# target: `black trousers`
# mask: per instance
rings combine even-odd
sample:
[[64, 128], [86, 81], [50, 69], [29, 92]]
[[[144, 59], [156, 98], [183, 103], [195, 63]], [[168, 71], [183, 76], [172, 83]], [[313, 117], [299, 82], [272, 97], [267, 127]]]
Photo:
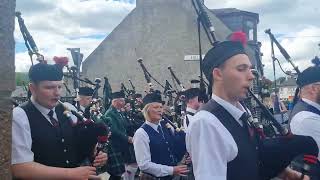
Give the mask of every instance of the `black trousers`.
[[109, 180], [121, 180], [121, 176], [119, 176], [111, 175], [109, 178]]

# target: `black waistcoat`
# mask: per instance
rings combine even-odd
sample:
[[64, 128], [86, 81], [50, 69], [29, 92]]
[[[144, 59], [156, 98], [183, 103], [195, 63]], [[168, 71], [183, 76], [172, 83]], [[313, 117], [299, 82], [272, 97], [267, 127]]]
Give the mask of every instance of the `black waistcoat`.
[[227, 180], [260, 180], [259, 171], [258, 145], [255, 138], [250, 138], [249, 134], [246, 129], [239, 124], [233, 117], [231, 114], [215, 101], [211, 99], [208, 103], [201, 107], [201, 110], [205, 110], [215, 115], [218, 119], [231, 134], [238, 148], [238, 153], [235, 159], [227, 163]]
[[298, 113], [302, 111], [307, 111], [312, 112], [316, 114], [320, 115], [320, 110], [313, 106], [301, 100], [299, 100], [295, 105], [293, 109], [290, 114], [290, 120]]
[[[289, 116], [289, 125], [291, 121], [291, 120], [294, 116], [300, 112], [305, 111], [311, 112], [319, 115], [320, 117], [320, 110], [313, 106], [309, 104], [302, 100], [299, 100], [295, 105]], [[303, 160], [303, 156], [298, 156], [294, 161], [293, 165], [293, 169], [298, 167], [298, 170], [300, 170], [302, 166], [303, 168], [304, 163]], [[317, 176], [315, 177], [320, 177], [320, 164], [314, 166], [313, 167], [312, 165], [310, 171], [312, 175]], [[316, 178], [311, 176], [311, 179]], [[310, 145], [309, 147], [311, 147]]]
[[34, 154], [34, 161], [48, 166], [59, 167], [76, 167], [78, 163], [77, 161], [75, 144], [74, 143], [74, 134], [71, 122], [67, 117], [63, 115], [64, 108], [60, 105], [56, 106], [55, 111], [57, 115], [59, 122], [60, 127], [53, 127], [50, 122], [46, 119], [38, 109], [33, 105], [31, 101], [29, 101], [19, 106], [26, 112], [29, 122], [31, 131], [32, 143], [32, 149], [31, 149]]

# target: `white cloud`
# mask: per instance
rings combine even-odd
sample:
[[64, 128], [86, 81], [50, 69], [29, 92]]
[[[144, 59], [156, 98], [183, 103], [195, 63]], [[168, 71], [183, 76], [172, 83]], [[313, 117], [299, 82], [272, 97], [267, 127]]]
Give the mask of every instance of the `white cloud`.
[[[236, 8], [242, 10], [258, 13], [260, 18], [260, 21], [258, 25], [258, 41], [262, 42], [263, 62], [265, 66], [264, 70], [265, 74], [268, 78], [273, 79], [270, 41], [268, 35], [264, 33], [264, 29], [271, 28], [273, 35], [283, 35], [277, 38], [280, 43], [291, 57], [294, 64], [296, 64], [301, 71], [311, 64], [310, 61], [314, 56], [319, 55], [319, 49], [318, 45], [320, 41], [320, 21], [318, 20], [320, 12], [320, 9], [315, 1], [307, 0], [283, 0], [279, 1], [261, 0], [258, 1], [254, 0], [220, 0], [222, 1], [214, 0], [205, 0], [206, 5], [211, 9], [226, 8]], [[285, 60], [276, 47], [275, 48], [276, 57], [279, 59], [285, 70], [292, 70], [292, 66]], [[277, 63], [276, 65], [277, 77], [284, 76]]]
[[30, 57], [28, 56], [27, 52], [22, 52], [24, 53], [16, 53], [15, 56], [15, 64], [16, 72], [27, 72], [29, 69], [31, 65]]
[[[32, 0], [28, 6], [27, 3], [23, 3], [26, 7], [35, 6], [33, 10], [19, 6], [19, 1], [17, 1], [17, 10], [21, 11], [26, 24], [28, 28], [32, 32], [44, 31], [49, 33], [60, 34], [66, 36], [71, 36], [80, 35], [78, 36], [90, 35], [94, 33], [109, 33], [115, 26], [119, 24], [122, 19], [135, 7], [135, 5], [121, 1], [116, 1], [94, 0], [81, 2], [78, 0], [67, 0], [69, 1], [61, 0], [49, 1], [45, 2], [40, 0]], [[39, 6], [39, 1], [47, 5], [46, 11], [43, 11]]]
[[[55, 56], [65, 56], [69, 57], [69, 65], [73, 65], [72, 58], [70, 52], [66, 49], [69, 48], [78, 47], [84, 55], [84, 59], [94, 50], [101, 41], [100, 39], [88, 38], [80, 38], [75, 40], [71, 40], [67, 39], [64, 37], [59, 35], [45, 36], [45, 34], [40, 33], [35, 36], [36, 37], [42, 37], [42, 41], [46, 43], [44, 44], [40, 44], [43, 46], [39, 46], [39, 50], [40, 54], [44, 54], [45, 60], [47, 60], [49, 64], [53, 63], [52, 58]], [[16, 71], [20, 72], [27, 71], [31, 65], [31, 62], [27, 52], [23, 52], [21, 53], [17, 53], [16, 56]], [[34, 60], [35, 62], [35, 57]]]
[[315, 1], [307, 0], [283, 0], [279, 1], [261, 0], [258, 1], [254, 0], [205, 0], [207, 6], [212, 9], [223, 8], [236, 8], [242, 10], [258, 13], [260, 15], [260, 19], [259, 28], [263, 29], [270, 28], [275, 29], [281, 33], [285, 33], [293, 31], [299, 31], [305, 28], [305, 26], [311, 24], [316, 26], [320, 26], [318, 19], [320, 13], [320, 9]]
[[[71, 62], [72, 61], [70, 53], [66, 48], [81, 48], [81, 52], [85, 55], [84, 59], [96, 48], [103, 39], [95, 37], [97, 35], [106, 35], [112, 31], [121, 21], [135, 6], [135, 4], [129, 3], [133, 0], [122, 0], [118, 1], [112, 0], [91, 0], [87, 1], [75, 0], [34, 0], [30, 1], [22, 0], [17, 0], [17, 5], [16, 10], [21, 12], [26, 25], [37, 45], [41, 54], [43, 54], [50, 63], [53, 56], [68, 56]], [[16, 54], [16, 71], [26, 71], [30, 67], [31, 62], [27, 52], [20, 52]], [[17, 22], [16, 21], [15, 37], [16, 43], [22, 43], [24, 42]]]
[[[52, 59], [53, 56], [69, 56], [71, 62], [70, 52], [65, 48], [80, 47], [86, 58], [97, 46], [103, 40], [91, 37], [95, 35], [108, 35], [135, 6], [132, 0], [26, 0], [17, 0], [17, 5], [16, 10], [21, 11], [27, 27], [39, 48], [41, 53], [45, 55], [46, 59]], [[258, 26], [258, 40], [262, 42], [263, 62], [265, 65], [265, 73], [270, 79], [272, 72], [272, 65], [270, 55], [270, 43], [268, 37], [263, 31], [267, 28], [271, 28], [274, 34], [282, 34], [283, 36], [278, 38], [279, 41], [292, 57], [293, 62], [303, 69], [309, 64], [310, 59], [319, 53], [317, 44], [320, 42], [320, 38], [305, 37], [308, 36], [320, 36], [320, 21], [318, 21], [320, 10], [316, 5], [315, 1], [307, 0], [286, 0], [278, 1], [262, 0], [258, 1], [254, 0], [205, 0], [206, 5], [211, 9], [233, 7], [243, 10], [259, 13], [260, 18], [260, 22]], [[16, 71], [25, 71], [29, 68], [25, 65], [31, 65], [27, 52], [21, 52], [16, 54]], [[276, 55], [284, 65], [284, 68], [288, 70], [292, 69], [276, 49]], [[16, 42], [23, 42], [17, 23], [16, 22], [15, 36]], [[279, 70], [278, 75], [283, 76]], [[287, 37], [298, 37], [296, 38], [285, 38]]]
[[[318, 44], [320, 40], [317, 38], [311, 38], [314, 36], [320, 36], [320, 27], [310, 26], [298, 32], [294, 32], [290, 33], [281, 39], [279, 37], [278, 40], [282, 46], [288, 53], [291, 57], [292, 62], [297, 66], [298, 66], [301, 71], [308, 67], [308, 66], [312, 65], [311, 60], [317, 55], [319, 55], [319, 49]], [[266, 76], [270, 78], [273, 77], [272, 63], [271, 56], [271, 47], [269, 38], [264, 38], [262, 42], [262, 50], [264, 54], [263, 61], [265, 65], [265, 70]], [[285, 70], [289, 70], [293, 71], [293, 68], [291, 64], [287, 62], [279, 51], [275, 44], [275, 55], [279, 60], [284, 67]], [[284, 76], [280, 69], [277, 63], [276, 65], [276, 72], [277, 77]], [[291, 37], [290, 38], [286, 38], [286, 36]], [[308, 37], [304, 36], [308, 35]], [[291, 38], [292, 37], [296, 38]]]

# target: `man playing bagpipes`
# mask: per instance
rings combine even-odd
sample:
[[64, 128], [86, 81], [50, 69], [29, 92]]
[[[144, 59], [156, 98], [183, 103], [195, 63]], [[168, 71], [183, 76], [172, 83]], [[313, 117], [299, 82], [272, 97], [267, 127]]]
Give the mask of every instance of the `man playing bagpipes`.
[[124, 155], [128, 153], [128, 143], [132, 143], [132, 137], [127, 135], [125, 117], [122, 115], [121, 110], [125, 104], [125, 94], [121, 91], [119, 92], [115, 92], [111, 94], [112, 101], [111, 105], [104, 115], [101, 117], [101, 121], [108, 125], [110, 127], [111, 133], [110, 139], [110, 143], [108, 147], [108, 155], [109, 159], [107, 163], [107, 172], [111, 175], [109, 180], [120, 180], [122, 175], [125, 171], [125, 162]]
[[264, 180], [279, 176], [287, 180], [301, 179], [301, 173], [286, 168], [294, 156], [304, 152], [314, 154], [319, 152], [315, 142], [311, 137], [296, 136], [262, 140], [254, 130], [252, 125], [249, 120], [251, 114], [247, 108], [239, 102], [246, 97], [250, 84], [254, 77], [251, 71], [252, 65], [244, 49], [244, 45], [240, 42], [236, 41], [226, 41], [215, 44], [213, 48], [208, 51], [202, 63], [203, 71], [212, 88], [212, 99], [202, 106], [189, 125], [187, 132], [186, 141], [187, 149], [192, 159], [195, 180]]
[[168, 125], [168, 121], [162, 119], [163, 111], [163, 102], [161, 98], [161, 94], [155, 92], [151, 92], [144, 97], [143, 101], [145, 105], [143, 109], [143, 113], [146, 121], [136, 132], [134, 136], [134, 147], [136, 158], [139, 168], [141, 172], [140, 177], [141, 180], [172, 180], [174, 175], [181, 175], [183, 176], [187, 174], [189, 170], [188, 170], [186, 165], [177, 165], [177, 164], [185, 153], [185, 149], [184, 136], [179, 136], [179, 132], [175, 132], [172, 128], [172, 126]]
[[[80, 152], [79, 141], [77, 131], [71, 119], [64, 113], [65, 109], [63, 105], [59, 101], [61, 93], [62, 81], [63, 74], [62, 69], [55, 65], [49, 65], [45, 63], [38, 63], [30, 68], [29, 73], [29, 78], [31, 82], [29, 86], [32, 95], [29, 101], [13, 109], [12, 134], [12, 173], [14, 178], [21, 179], [83, 179], [96, 178], [96, 168], [106, 163], [107, 159], [106, 153], [100, 152], [97, 156], [94, 152], [94, 148], [97, 141], [97, 136], [91, 136], [90, 144], [95, 141], [94, 147], [86, 147], [86, 152]], [[84, 157], [81, 156], [87, 153], [93, 160], [92, 165], [78, 167]], [[87, 139], [81, 139], [82, 143]]]
[[[124, 115], [126, 123], [126, 128], [125, 126], [128, 136], [134, 137], [133, 136], [137, 129], [144, 123], [144, 119], [139, 117], [140, 112], [141, 114], [141, 109], [140, 111], [134, 107], [136, 103], [134, 98], [130, 99], [126, 99], [126, 104], [122, 113]], [[128, 144], [128, 153], [124, 154], [125, 164], [125, 172], [123, 176], [123, 180], [134, 180], [138, 167], [136, 160], [135, 155], [133, 144]]]
[[[290, 114], [290, 127], [293, 134], [309, 136], [313, 137], [317, 143], [318, 147], [320, 147], [320, 66], [311, 66], [298, 75], [297, 82], [298, 87], [300, 90], [300, 94], [299, 99], [297, 103], [294, 107]], [[320, 178], [320, 167], [318, 163], [318, 166], [314, 166], [314, 169], [312, 170], [317, 177]], [[320, 160], [320, 154], [318, 154], [318, 160]]]
[[90, 118], [90, 108], [86, 109], [91, 103], [92, 101], [93, 89], [89, 87], [80, 87], [79, 89], [78, 96], [75, 100], [76, 103], [79, 103], [79, 109], [77, 109], [76, 104], [71, 104], [68, 102], [64, 102], [64, 105], [68, 107], [70, 109], [81, 112], [85, 118]]
[[195, 114], [199, 108], [201, 104], [199, 101], [200, 89], [198, 88], [191, 88], [186, 90], [181, 94], [184, 96], [184, 100], [186, 104], [186, 114], [183, 120], [183, 126], [185, 130], [186, 130], [188, 126], [192, 120], [192, 118]]

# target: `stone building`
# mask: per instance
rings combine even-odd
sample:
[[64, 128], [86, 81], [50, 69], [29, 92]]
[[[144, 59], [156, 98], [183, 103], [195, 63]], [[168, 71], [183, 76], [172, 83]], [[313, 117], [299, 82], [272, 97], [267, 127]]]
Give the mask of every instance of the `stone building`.
[[262, 55], [260, 51], [261, 44], [257, 39], [257, 28], [259, 21], [259, 15], [256, 13], [245, 11], [240, 10], [235, 8], [226, 8], [222, 9], [215, 9], [211, 10], [224, 24], [225, 25], [233, 32], [237, 31], [241, 31], [245, 32], [248, 38], [248, 44], [249, 48], [247, 48], [250, 57], [255, 68], [258, 72], [260, 76], [263, 75], [263, 65], [261, 61], [261, 57]]
[[297, 87], [296, 80], [295, 78], [288, 76], [290, 77], [286, 77], [285, 81], [278, 85], [279, 91], [279, 93], [280, 99], [285, 101], [289, 100], [293, 100], [295, 93]]
[[[131, 79], [138, 92], [144, 91], [147, 84], [144, 78], [143, 72], [137, 61], [138, 58], [142, 58], [145, 66], [154, 78], [164, 85], [166, 80], [173, 84], [172, 78], [167, 67], [171, 66], [176, 75], [185, 87], [190, 87], [190, 79], [199, 79], [199, 61], [192, 60], [193, 55], [198, 55], [199, 51], [197, 27], [197, 16], [193, 7], [191, 1], [181, 0], [136, 0], [136, 7], [85, 60], [82, 68], [84, 75], [90, 79], [107, 76], [113, 89], [119, 91], [121, 82], [129, 86], [128, 79]], [[256, 63], [256, 56], [260, 57], [260, 53], [256, 37], [257, 25], [259, 19], [258, 14], [232, 9], [212, 10], [206, 9], [209, 16], [216, 31], [215, 35], [219, 41], [226, 39], [233, 31], [241, 30], [252, 34], [252, 38], [247, 49], [255, 66], [259, 69], [262, 63]], [[201, 29], [202, 54], [204, 54], [212, 47], [209, 42], [202, 27]], [[156, 89], [163, 90], [154, 80], [152, 82]]]

